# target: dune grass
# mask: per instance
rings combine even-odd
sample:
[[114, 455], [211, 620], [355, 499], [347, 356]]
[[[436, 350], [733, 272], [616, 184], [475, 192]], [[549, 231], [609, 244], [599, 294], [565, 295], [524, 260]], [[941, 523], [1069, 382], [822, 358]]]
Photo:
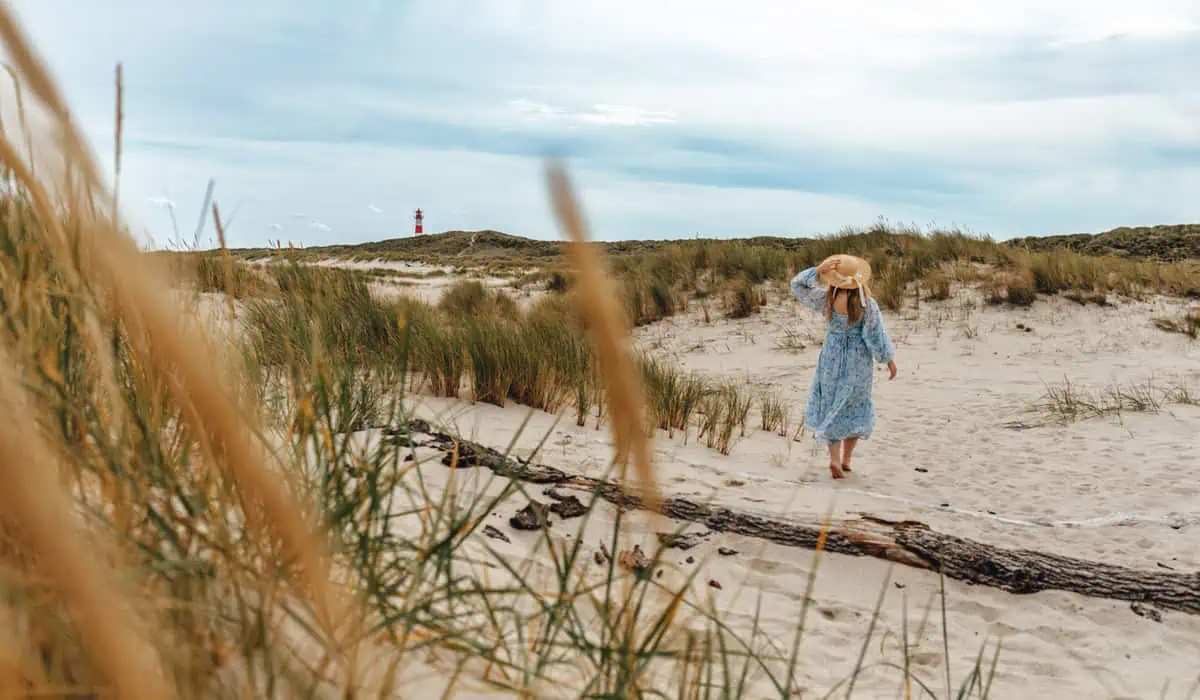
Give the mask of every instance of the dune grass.
[[[709, 313], [708, 299], [714, 299], [725, 317], [747, 318], [768, 301], [767, 283], [786, 283], [793, 275], [835, 253], [851, 253], [868, 259], [873, 269], [872, 293], [883, 307], [894, 312], [923, 302], [949, 300], [956, 285], [978, 288], [990, 303], [1029, 307], [1042, 297], [1063, 294], [1077, 300], [1101, 301], [1112, 294], [1137, 299], [1153, 294], [1200, 298], [1200, 264], [1195, 260], [1160, 261], [1083, 254], [1067, 248], [1038, 249], [995, 242], [989, 238], [954, 230], [924, 232], [881, 222], [865, 230], [848, 229], [833, 235], [814, 238], [757, 238], [737, 240], [631, 241], [604, 244], [611, 256], [611, 266], [627, 316], [634, 326], [654, 323], [688, 311], [699, 302], [705, 314]], [[403, 259], [456, 268], [455, 274], [514, 275], [512, 285], [516, 289], [538, 288], [549, 294], [566, 294], [572, 289], [572, 276], [564, 266], [562, 252], [541, 241], [526, 241], [538, 254], [508, 258], [445, 257], [445, 245], [466, 246], [451, 234], [444, 245], [432, 245], [427, 255], [419, 240], [405, 241]], [[299, 261], [313, 263], [333, 253], [322, 251], [291, 251]], [[520, 251], [523, 239], [506, 236], [506, 249]]]
[[1192, 339], [1200, 338], [1200, 306], [1179, 313], [1174, 317], [1162, 317], [1154, 319], [1155, 326], [1161, 330], [1184, 335]]
[[[513, 403], [552, 413], [571, 412], [577, 425], [602, 425], [604, 417], [612, 415], [598, 381], [601, 373], [587, 337], [586, 323], [574, 312], [574, 297], [549, 297], [523, 311], [502, 289], [489, 289], [476, 280], [462, 280], [447, 288], [435, 306], [410, 298], [387, 301], [375, 298], [361, 275], [331, 268], [291, 263], [270, 268], [276, 282], [274, 294], [263, 294], [247, 303], [245, 354], [260, 375], [276, 377], [280, 369], [306, 364], [317, 349], [334, 366], [354, 366], [365, 375], [386, 378], [396, 373], [395, 359], [408, 346], [407, 389], [447, 398], [464, 398], [503, 407]], [[636, 358], [648, 405], [647, 430], [665, 430], [669, 438], [681, 433], [685, 441], [696, 431], [706, 445], [728, 455], [737, 439], [745, 434], [751, 406], [760, 405], [760, 397], [737, 385], [721, 383], [683, 370], [669, 361], [644, 355]], [[367, 425], [362, 409], [348, 420]], [[265, 395], [269, 381], [259, 385]]]
[[1167, 382], [1152, 380], [1134, 384], [1113, 384], [1101, 389], [1091, 389], [1079, 386], [1068, 380], [1046, 386], [1043, 395], [1031, 406], [1031, 411], [1059, 423], [1067, 423], [1094, 418], [1115, 417], [1133, 413], [1157, 413], [1173, 406], [1200, 406], [1200, 394], [1186, 381], [1180, 380]]
[[643, 377], [646, 386], [652, 426], [665, 431], [670, 438], [680, 432], [686, 444], [694, 428], [705, 445], [725, 455], [730, 454], [735, 439], [746, 435], [751, 409], [757, 403], [760, 407], [763, 430], [771, 431], [780, 421], [779, 415], [786, 409], [779, 397], [768, 400], [764, 394], [750, 391], [738, 384], [716, 382], [694, 372], [687, 372], [660, 360], [645, 356], [641, 360]]
[[152, 256], [160, 259], [176, 279], [188, 282], [188, 287], [203, 293], [215, 293], [226, 294], [237, 299], [245, 299], [260, 295], [269, 289], [267, 273], [253, 267], [245, 261], [224, 255], [220, 252], [200, 251], [155, 251]]
[[[978, 287], [990, 303], [1029, 306], [1040, 297], [1067, 293], [1076, 298], [1098, 299], [1113, 294], [1136, 298], [1153, 293], [1179, 297], [1200, 296], [1200, 264], [1192, 260], [1165, 262], [1091, 256], [1065, 249], [1034, 251], [997, 243], [988, 238], [955, 231], [922, 232], [881, 223], [864, 231], [847, 230], [835, 235], [812, 239], [691, 240], [666, 244], [614, 244], [613, 270], [621, 282], [626, 309], [634, 325], [653, 323], [690, 309], [694, 302], [716, 296], [728, 318], [746, 318], [767, 300], [763, 287], [767, 282], [786, 283], [793, 275], [835, 253], [852, 253], [870, 261], [873, 271], [872, 293], [884, 308], [894, 311], [926, 301], [950, 299], [954, 283]], [[560, 293], [568, 289], [565, 276], [545, 288]]]

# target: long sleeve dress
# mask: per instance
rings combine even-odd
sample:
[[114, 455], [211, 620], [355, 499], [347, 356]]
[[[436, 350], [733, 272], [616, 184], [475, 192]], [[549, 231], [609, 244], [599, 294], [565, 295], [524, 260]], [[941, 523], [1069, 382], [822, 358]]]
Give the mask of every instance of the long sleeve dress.
[[[828, 323], [826, 337], [821, 350], [805, 413], [804, 426], [813, 432], [818, 439], [830, 444], [849, 438], [869, 439], [875, 425], [875, 416], [872, 392], [874, 378], [871, 360], [881, 364], [892, 361], [895, 353], [894, 345], [887, 332], [879, 306], [874, 299], [868, 299], [862, 320], [852, 325], [846, 315], [834, 312]], [[827, 289], [818, 282], [816, 267], [801, 272], [790, 281], [793, 294], [799, 302], [825, 315]]]

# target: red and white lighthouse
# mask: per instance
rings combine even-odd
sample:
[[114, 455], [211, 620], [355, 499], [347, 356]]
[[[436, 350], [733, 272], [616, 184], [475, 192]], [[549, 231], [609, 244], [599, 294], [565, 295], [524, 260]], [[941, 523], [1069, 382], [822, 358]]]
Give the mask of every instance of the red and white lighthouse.
[[424, 218], [422, 210], [418, 208], [415, 212], [414, 221], [414, 235], [419, 235], [423, 234], [423, 218]]

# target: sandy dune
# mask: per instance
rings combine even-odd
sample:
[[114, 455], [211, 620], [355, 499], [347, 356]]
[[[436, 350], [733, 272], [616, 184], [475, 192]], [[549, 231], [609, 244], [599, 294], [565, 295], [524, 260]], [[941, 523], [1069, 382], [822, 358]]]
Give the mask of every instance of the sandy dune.
[[[1200, 571], [1200, 407], [1169, 405], [1160, 410], [1055, 424], [1028, 409], [1048, 387], [1068, 380], [1085, 392], [1112, 386], [1185, 386], [1200, 392], [1200, 342], [1153, 328], [1152, 318], [1182, 308], [1172, 300], [1120, 301], [1114, 307], [1080, 306], [1064, 299], [1044, 300], [1029, 309], [987, 307], [965, 291], [956, 298], [885, 317], [898, 349], [899, 379], [877, 375], [878, 430], [858, 449], [854, 473], [842, 483], [829, 480], [824, 451], [809, 438], [751, 430], [725, 457], [693, 440], [658, 433], [653, 450], [658, 478], [666, 493], [796, 520], [861, 513], [921, 520], [935, 529], [1003, 547], [1031, 549], [1149, 570]], [[986, 642], [1003, 641], [991, 698], [1185, 698], [1200, 677], [1200, 617], [1165, 611], [1161, 623], [1136, 614], [1127, 603], [1052, 592], [1023, 596], [945, 581], [952, 698]], [[859, 677], [854, 697], [902, 697], [899, 671], [878, 664], [901, 662], [899, 639], [907, 610], [914, 673], [943, 697], [947, 697], [937, 575], [872, 559], [825, 554], [820, 561], [800, 659], [800, 684], [819, 698], [847, 677], [856, 665], [882, 587], [887, 594], [864, 661], [873, 667]], [[635, 331], [639, 347], [699, 372], [781, 392], [791, 404], [793, 427], [800, 419], [824, 324], [776, 288], [760, 314], [745, 320], [704, 319], [700, 309]], [[758, 604], [768, 611], [762, 629], [786, 647], [795, 634], [814, 552], [719, 533], [688, 552], [667, 551], [665, 584], [681, 584], [694, 573], [693, 601], [714, 605], [737, 632], [749, 633]], [[499, 407], [426, 397], [417, 399], [416, 414], [501, 451], [514, 440], [518, 457], [541, 447], [538, 462], [596, 476], [605, 474], [612, 451], [608, 432], [518, 406]], [[513, 531], [506, 522], [525, 501], [515, 497], [488, 517], [511, 541], [502, 542], [477, 533], [470, 545], [484, 558], [499, 556], [549, 574], [549, 560], [539, 535]], [[602, 503], [582, 534], [590, 551], [609, 535], [615, 510]], [[481, 469], [454, 472], [459, 492], [499, 489], [504, 481]], [[652, 550], [655, 532], [672, 528], [641, 514], [629, 537]], [[435, 460], [421, 468], [435, 492], [452, 474]], [[580, 535], [576, 520], [551, 527], [552, 539], [563, 541]], [[218, 318], [224, 305], [207, 296], [202, 307]], [[760, 677], [754, 691], [773, 698], [775, 692]], [[429, 284], [423, 295], [433, 301], [445, 284]], [[932, 603], [930, 622], [918, 637], [917, 626]], [[379, 434], [369, 430], [356, 437], [365, 446]], [[441, 693], [440, 681], [429, 679], [429, 693]]]
[[[364, 271], [383, 270], [402, 273], [406, 276], [386, 276], [375, 279], [371, 284], [373, 291], [382, 298], [391, 298], [399, 296], [408, 296], [430, 303], [435, 303], [446, 289], [464, 278], [456, 276], [451, 268], [416, 262], [401, 262], [378, 259], [366, 261], [355, 261], [332, 258], [315, 263], [322, 266]], [[516, 291], [511, 288], [512, 279], [492, 276], [474, 278], [490, 289], [502, 289], [519, 300], [530, 300], [539, 294], [531, 290]]]
[[[1049, 385], [1069, 380], [1085, 390], [1147, 383], [1200, 387], [1200, 343], [1154, 329], [1151, 318], [1174, 309], [1174, 301], [1120, 302], [1115, 308], [1083, 307], [1065, 300], [1042, 301], [1028, 310], [999, 309], [958, 298], [886, 318], [898, 346], [899, 379], [877, 383], [878, 433], [856, 453], [856, 471], [843, 483], [829, 480], [823, 450], [810, 441], [754, 431], [735, 445], [730, 456], [659, 432], [654, 448], [657, 471], [665, 492], [796, 519], [860, 513], [922, 520], [938, 530], [1005, 547], [1033, 549], [1144, 569], [1200, 571], [1200, 407], [1166, 406], [1162, 411], [1047, 425], [1027, 409]], [[1159, 697], [1183, 698], [1200, 673], [1200, 618], [1168, 612], [1159, 623], [1135, 614], [1129, 604], [1055, 592], [1023, 596], [946, 582], [953, 692], [969, 671], [985, 639], [1004, 638], [993, 698]], [[761, 314], [748, 320], [703, 322], [700, 311], [637, 330], [639, 345], [698, 371], [779, 390], [789, 398], [798, 422], [817, 354], [823, 320], [775, 296]], [[699, 586], [700, 598], [711, 595], [730, 621], [749, 630], [758, 596], [771, 612], [768, 631], [789, 640], [796, 626], [813, 552], [719, 534], [686, 553], [671, 551], [681, 575], [700, 566], [697, 582], [720, 582], [721, 590]], [[805, 686], [823, 694], [852, 671], [889, 565], [881, 561], [827, 554], [820, 565], [800, 666]], [[417, 413], [502, 450], [529, 420], [517, 443], [516, 454], [528, 454], [546, 437], [538, 462], [601, 476], [612, 451], [608, 433], [519, 407], [503, 408], [424, 398]], [[882, 615], [866, 660], [898, 662], [904, 604], [909, 608], [910, 637], [940, 583], [929, 573], [899, 566], [893, 568]], [[945, 696], [939, 610], [914, 659], [920, 676]], [[517, 498], [493, 515], [513, 544], [488, 542], [510, 557], [539, 559], [536, 536], [513, 532], [504, 523], [523, 502]], [[898, 697], [899, 672], [878, 670], [861, 676], [855, 697]], [[602, 539], [612, 514], [605, 505], [584, 536]], [[789, 334], [807, 346], [793, 352], [777, 347]], [[434, 462], [425, 469], [434, 478], [450, 472]], [[643, 547], [653, 547], [652, 527], [645, 527]], [[576, 532], [568, 520], [554, 537]], [[722, 545], [739, 551], [730, 557], [716, 554]]]

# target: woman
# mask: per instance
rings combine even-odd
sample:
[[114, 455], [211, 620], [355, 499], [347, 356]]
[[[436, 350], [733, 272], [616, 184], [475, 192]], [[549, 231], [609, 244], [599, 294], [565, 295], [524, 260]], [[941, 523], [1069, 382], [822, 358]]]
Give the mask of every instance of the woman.
[[848, 255], [834, 255], [816, 267], [803, 270], [791, 280], [791, 288], [797, 300], [815, 310], [824, 313], [828, 322], [826, 339], [821, 350], [803, 424], [828, 445], [832, 478], [841, 479], [850, 471], [853, 452], [859, 440], [869, 438], [874, 428], [875, 420], [872, 392], [873, 378], [872, 361], [888, 364], [890, 381], [897, 376], [894, 346], [886, 330], [879, 307], [869, 292], [870, 267], [866, 260]]

